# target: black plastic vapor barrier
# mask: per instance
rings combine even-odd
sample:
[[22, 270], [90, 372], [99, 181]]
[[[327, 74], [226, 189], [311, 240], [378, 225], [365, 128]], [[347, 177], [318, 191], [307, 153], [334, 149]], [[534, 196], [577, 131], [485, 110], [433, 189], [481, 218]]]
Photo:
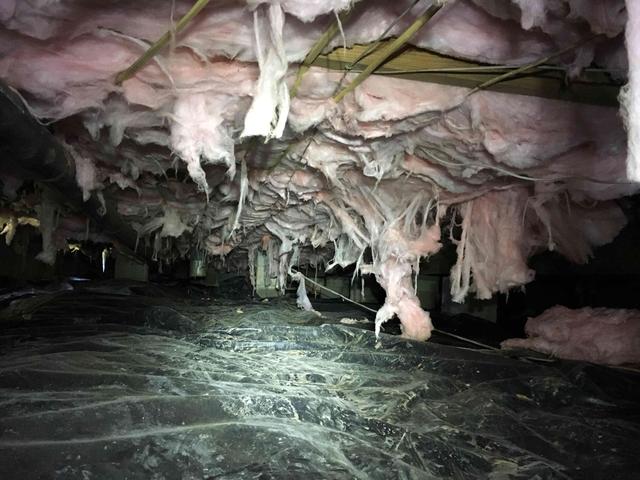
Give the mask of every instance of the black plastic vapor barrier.
[[340, 315], [323, 319], [282, 302], [197, 305], [142, 297], [66, 292], [35, 306], [14, 307], [0, 329], [0, 479], [15, 479], [500, 479], [639, 478], [640, 411], [637, 376], [573, 361], [546, 366], [509, 357], [505, 354], [408, 341], [384, 334], [378, 342], [370, 330], [339, 323]]

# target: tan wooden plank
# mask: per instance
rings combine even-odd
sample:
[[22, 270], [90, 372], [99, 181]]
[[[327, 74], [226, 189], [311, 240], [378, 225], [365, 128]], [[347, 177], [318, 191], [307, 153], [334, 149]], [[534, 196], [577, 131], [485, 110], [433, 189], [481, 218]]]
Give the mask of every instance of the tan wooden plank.
[[[605, 73], [588, 71], [578, 79], [567, 82], [563, 70], [540, 70], [493, 85], [490, 90], [507, 93], [542, 97], [597, 105], [618, 106], [617, 98], [620, 86], [611, 80]], [[492, 66], [456, 59], [417, 48], [407, 48], [385, 64], [377, 73], [406, 79], [472, 88], [504, 72]], [[317, 58], [314, 65], [336, 70], [343, 70], [365, 51], [368, 45], [357, 45], [347, 49], [338, 48], [328, 54], [322, 55]], [[361, 71], [376, 55], [375, 51], [356, 65], [353, 72]], [[455, 71], [455, 69], [465, 69], [468, 71]]]

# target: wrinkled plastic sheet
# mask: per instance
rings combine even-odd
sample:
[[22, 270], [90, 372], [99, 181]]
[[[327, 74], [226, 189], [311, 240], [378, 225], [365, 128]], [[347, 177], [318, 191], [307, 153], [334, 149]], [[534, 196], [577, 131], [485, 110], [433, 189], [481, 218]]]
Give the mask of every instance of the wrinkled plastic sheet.
[[640, 469], [637, 446], [640, 432], [637, 397], [638, 379], [612, 370], [571, 362], [552, 367], [510, 358], [499, 352], [482, 352], [430, 343], [421, 344], [384, 334], [378, 343], [370, 330], [337, 324], [338, 317], [321, 319], [286, 305], [139, 306], [135, 316], [124, 313], [131, 299], [123, 298], [114, 314], [59, 308], [4, 325], [0, 342], [0, 478], [95, 479], [223, 479], [242, 478], [369, 479], [488, 478], [492, 479], [633, 478]]

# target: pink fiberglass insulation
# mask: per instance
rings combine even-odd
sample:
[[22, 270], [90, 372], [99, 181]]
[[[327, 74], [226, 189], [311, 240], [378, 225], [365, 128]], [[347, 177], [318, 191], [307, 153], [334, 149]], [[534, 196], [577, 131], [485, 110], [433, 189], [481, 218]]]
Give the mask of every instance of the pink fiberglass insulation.
[[455, 301], [463, 301], [470, 288], [475, 289], [477, 298], [482, 299], [491, 298], [493, 292], [506, 292], [512, 287], [526, 284], [533, 279], [534, 272], [527, 267], [526, 261], [528, 252], [525, 240], [526, 236], [524, 216], [528, 194], [525, 189], [512, 189], [501, 192], [492, 192], [463, 204], [459, 208], [462, 219], [460, 238], [454, 241], [457, 245], [457, 262], [451, 270], [452, 296]]
[[634, 310], [599, 308], [585, 308], [574, 310], [561, 306], [554, 306], [537, 317], [528, 319], [525, 328], [528, 339], [510, 339], [502, 342], [502, 348], [526, 348], [566, 359], [587, 361], [604, 364], [617, 365], [628, 363], [640, 363], [640, 311]]
[[587, 263], [592, 256], [594, 248], [611, 242], [627, 223], [624, 214], [614, 202], [604, 202], [586, 207], [578, 204], [568, 206], [561, 192], [552, 187], [548, 192], [531, 192], [523, 187], [491, 192], [459, 205], [458, 210], [461, 219], [459, 237], [452, 236], [452, 240], [457, 246], [457, 261], [451, 271], [452, 298], [456, 301], [463, 301], [469, 292], [474, 291], [478, 299], [490, 299], [495, 292], [507, 293], [513, 287], [524, 285], [534, 278], [535, 272], [527, 267], [527, 258], [534, 253], [544, 250], [557, 251], [573, 262], [579, 264]]
[[[253, 268], [253, 253], [268, 239], [269, 266], [284, 291], [291, 262], [326, 263], [329, 267], [355, 264], [360, 274], [373, 274], [388, 294], [376, 321], [377, 330], [394, 314], [400, 318], [405, 337], [427, 339], [432, 329], [428, 313], [421, 308], [413, 284], [420, 260], [439, 251], [441, 230], [454, 215], [462, 223], [450, 233], [458, 245], [458, 260], [453, 272], [453, 295], [461, 302], [469, 291], [482, 298], [528, 283], [533, 274], [526, 264], [530, 255], [544, 249], [556, 250], [576, 262], [586, 262], [595, 247], [611, 241], [627, 221], [613, 200], [637, 192], [638, 186], [627, 179], [627, 158], [633, 158], [634, 102], [627, 102], [631, 149], [617, 108], [486, 91], [473, 92], [461, 87], [372, 75], [336, 105], [332, 97], [357, 75], [314, 67], [305, 74], [295, 97], [290, 96], [299, 63], [341, 11], [356, 6], [326, 50], [400, 34], [428, 5], [430, 1], [343, 1], [211, 1], [184, 31], [131, 78], [118, 85], [113, 80], [193, 5], [191, 1], [123, 1], [60, 0], [4, 2], [0, 8], [0, 78], [23, 96], [32, 114], [48, 122], [75, 162], [78, 183], [85, 199], [109, 195], [118, 214], [138, 233], [138, 251], [166, 264], [201, 248], [212, 258], [224, 257], [225, 268]], [[623, 0], [598, 1], [574, 0], [450, 0], [411, 40], [412, 44], [455, 57], [493, 64], [522, 65], [597, 34], [601, 36], [556, 60], [572, 77], [594, 62], [625, 79], [626, 53], [621, 37], [627, 19]], [[50, 263], [66, 238], [82, 236], [82, 228], [64, 228], [64, 221], [56, 222], [46, 198], [36, 204], [46, 246], [42, 258]], [[635, 2], [628, 2], [627, 46], [634, 48]], [[15, 178], [1, 173], [4, 189], [10, 190]], [[631, 58], [630, 99], [635, 90]], [[57, 211], [63, 221], [70, 212]], [[84, 236], [97, 234], [86, 227]]]
[[413, 284], [412, 278], [421, 257], [428, 256], [436, 253], [441, 249], [440, 238], [440, 227], [437, 223], [429, 227], [425, 227], [416, 235], [409, 231], [401, 231], [397, 225], [387, 228], [378, 240], [373, 253], [378, 256], [370, 272], [375, 274], [377, 281], [385, 290], [387, 295], [383, 306], [377, 313], [375, 322], [377, 335], [383, 323], [397, 315], [401, 323], [402, 333], [404, 337], [420, 340], [427, 340], [430, 336], [433, 328], [429, 314], [422, 309]]

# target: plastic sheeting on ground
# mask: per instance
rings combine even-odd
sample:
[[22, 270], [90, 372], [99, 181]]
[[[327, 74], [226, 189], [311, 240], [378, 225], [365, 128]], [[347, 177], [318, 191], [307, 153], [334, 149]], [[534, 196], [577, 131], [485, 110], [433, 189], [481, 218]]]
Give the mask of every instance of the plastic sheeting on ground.
[[198, 305], [164, 299], [71, 292], [60, 294], [47, 303], [20, 310], [20, 319], [5, 319], [0, 335], [0, 478], [164, 479], [241, 478], [367, 479], [484, 478], [496, 479], [629, 478], [640, 469], [637, 441], [640, 436], [639, 379], [614, 370], [566, 361], [551, 367], [508, 357], [503, 353], [475, 351], [430, 343], [418, 343], [383, 334], [379, 343], [371, 331], [339, 324], [339, 316], [322, 319], [282, 302]]

